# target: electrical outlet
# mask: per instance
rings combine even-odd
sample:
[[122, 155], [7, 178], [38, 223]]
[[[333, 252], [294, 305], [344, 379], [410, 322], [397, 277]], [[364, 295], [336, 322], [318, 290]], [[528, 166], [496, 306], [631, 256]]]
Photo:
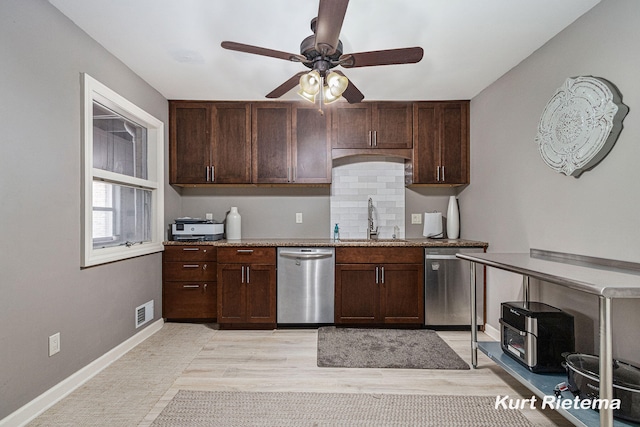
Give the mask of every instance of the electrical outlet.
[[213, 220], [213, 214], [211, 213], [206, 213], [205, 215], [206, 220]]
[[49, 337], [49, 356], [52, 356], [60, 351], [60, 334], [59, 332], [55, 334], [50, 336]]
[[302, 213], [298, 212], [297, 214], [296, 212], [296, 223], [301, 224], [299, 223], [303, 223], [303, 218]]
[[411, 214], [411, 223], [414, 224], [421, 224], [422, 222], [422, 214], [417, 214], [413, 213], [415, 214]]

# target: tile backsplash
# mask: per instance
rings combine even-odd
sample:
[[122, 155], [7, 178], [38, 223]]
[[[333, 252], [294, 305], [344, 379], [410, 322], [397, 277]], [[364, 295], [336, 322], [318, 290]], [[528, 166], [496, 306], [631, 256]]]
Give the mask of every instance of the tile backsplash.
[[332, 238], [334, 224], [339, 224], [341, 238], [366, 238], [368, 223], [368, 200], [370, 196], [374, 206], [374, 227], [379, 227], [379, 238], [392, 238], [394, 232], [398, 233], [397, 238], [405, 238], [405, 165], [403, 160], [395, 158], [360, 156], [336, 160], [333, 165], [330, 204], [331, 228], [328, 232]]

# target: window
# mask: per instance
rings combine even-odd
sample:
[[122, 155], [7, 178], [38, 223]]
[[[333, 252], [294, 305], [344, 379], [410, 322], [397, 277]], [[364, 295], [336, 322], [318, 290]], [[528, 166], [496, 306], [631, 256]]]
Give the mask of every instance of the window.
[[85, 267], [161, 251], [164, 234], [163, 223], [163, 180], [164, 127], [163, 123], [84, 73], [83, 190], [83, 235], [82, 266]]

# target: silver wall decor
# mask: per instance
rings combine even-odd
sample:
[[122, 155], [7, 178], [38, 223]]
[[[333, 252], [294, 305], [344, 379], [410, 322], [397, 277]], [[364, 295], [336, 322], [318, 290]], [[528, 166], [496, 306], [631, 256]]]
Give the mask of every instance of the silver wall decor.
[[557, 172], [570, 176], [578, 177], [582, 172], [593, 167], [604, 158], [613, 146], [622, 128], [622, 121], [628, 111], [628, 107], [621, 102], [621, 97], [614, 85], [602, 78], [581, 76], [567, 79], [547, 104], [540, 119], [536, 140], [542, 158], [547, 165]]

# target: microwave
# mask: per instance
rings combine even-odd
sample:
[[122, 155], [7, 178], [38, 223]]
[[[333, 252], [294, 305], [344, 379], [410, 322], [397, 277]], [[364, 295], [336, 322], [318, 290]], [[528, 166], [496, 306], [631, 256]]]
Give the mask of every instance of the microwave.
[[563, 352], [574, 352], [575, 348], [574, 319], [572, 315], [552, 306], [539, 302], [529, 302], [518, 301], [501, 303], [501, 312], [502, 316], [499, 320], [501, 336], [501, 347], [504, 353], [513, 358], [533, 373], [566, 372], [561, 363], [564, 361]]

